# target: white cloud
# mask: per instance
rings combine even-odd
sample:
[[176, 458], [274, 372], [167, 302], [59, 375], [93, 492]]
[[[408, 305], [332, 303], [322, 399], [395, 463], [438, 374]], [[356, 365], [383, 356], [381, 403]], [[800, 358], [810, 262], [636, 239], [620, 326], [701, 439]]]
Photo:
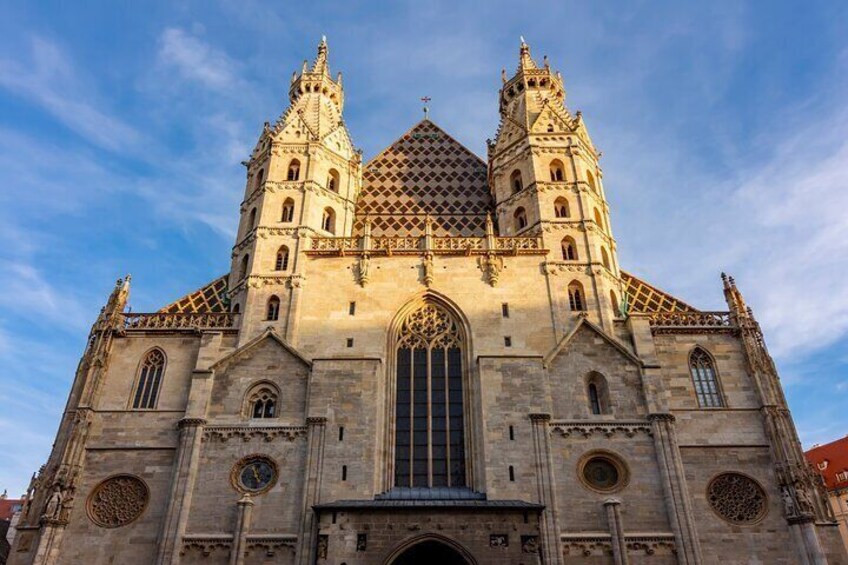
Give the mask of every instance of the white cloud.
[[0, 260], [0, 306], [7, 312], [35, 322], [47, 322], [58, 325], [64, 328], [78, 331], [86, 329], [92, 320], [90, 314], [77, 299], [66, 291], [61, 291], [52, 284], [33, 266], [21, 261]]
[[179, 28], [167, 28], [162, 34], [160, 38], [159, 58], [165, 65], [175, 68], [183, 78], [200, 82], [207, 87], [222, 90], [230, 90], [240, 86], [240, 80], [236, 73], [236, 63], [224, 53], [215, 49], [207, 43]]

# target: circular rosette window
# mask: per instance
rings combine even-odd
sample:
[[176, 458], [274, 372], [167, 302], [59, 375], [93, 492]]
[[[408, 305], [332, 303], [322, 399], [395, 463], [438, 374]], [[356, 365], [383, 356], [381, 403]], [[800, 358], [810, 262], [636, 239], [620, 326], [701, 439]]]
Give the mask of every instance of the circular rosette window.
[[261, 455], [249, 455], [238, 461], [231, 472], [231, 482], [238, 491], [254, 495], [264, 493], [276, 484], [278, 477], [278, 470], [277, 465], [271, 458]]
[[729, 472], [720, 474], [712, 479], [707, 488], [707, 499], [713, 511], [723, 519], [734, 524], [744, 525], [757, 523], [764, 517], [767, 511], [767, 497], [763, 488], [753, 479], [740, 473]]
[[629, 473], [627, 467], [619, 457], [611, 453], [602, 451], [589, 452], [581, 458], [578, 464], [578, 475], [582, 483], [591, 490], [602, 493], [612, 493], [622, 489], [629, 483]]
[[95, 487], [89, 496], [87, 503], [87, 512], [93, 523], [105, 528], [115, 528], [124, 526], [134, 521], [142, 514], [146, 507], [149, 499], [149, 490], [145, 482], [139, 478], [131, 475], [116, 475], [105, 480]]

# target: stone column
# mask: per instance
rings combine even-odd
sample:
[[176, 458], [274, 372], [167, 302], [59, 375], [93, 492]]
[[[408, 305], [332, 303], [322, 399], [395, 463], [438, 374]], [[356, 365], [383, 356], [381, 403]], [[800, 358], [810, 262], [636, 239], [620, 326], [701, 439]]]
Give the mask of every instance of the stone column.
[[674, 415], [666, 413], [655, 413], [648, 416], [652, 423], [652, 428], [662, 480], [667, 511], [675, 537], [678, 559], [681, 565], [699, 565], [702, 561], [700, 546], [683, 466], [673, 424]]
[[554, 565], [561, 565], [563, 561], [559, 525], [556, 517], [557, 507], [555, 492], [553, 464], [551, 457], [549, 423], [551, 418], [550, 414], [530, 414], [533, 433], [538, 495], [539, 502], [545, 506], [540, 524], [542, 543], [541, 550], [543, 563]]
[[245, 493], [241, 499], [237, 502], [237, 518], [230, 555], [230, 565], [243, 565], [244, 561], [244, 556], [247, 546], [247, 536], [250, 526], [252, 511], [254, 503], [249, 494]]
[[317, 537], [317, 525], [315, 521], [315, 514], [312, 507], [320, 501], [320, 491], [323, 469], [323, 458], [327, 417], [308, 417], [307, 422], [308, 427], [307, 438], [308, 449], [305, 473], [305, 481], [304, 498], [302, 508], [302, 519], [298, 542], [297, 565], [311, 565], [314, 561], [313, 551]]
[[603, 503], [606, 510], [608, 525], [610, 530], [611, 542], [614, 560], [615, 565], [629, 565], [627, 550], [620, 510], [621, 502], [618, 498], [609, 498]]
[[206, 421], [201, 418], [184, 418], [178, 422], [180, 436], [173, 468], [168, 504], [160, 535], [156, 565], [167, 565], [179, 563], [182, 539], [186, 529], [197, 472], [204, 425]]

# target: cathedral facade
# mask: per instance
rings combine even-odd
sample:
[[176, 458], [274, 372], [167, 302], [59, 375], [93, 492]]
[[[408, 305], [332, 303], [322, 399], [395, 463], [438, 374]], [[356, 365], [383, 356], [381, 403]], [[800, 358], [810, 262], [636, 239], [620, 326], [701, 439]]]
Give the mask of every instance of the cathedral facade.
[[246, 185], [229, 273], [154, 313], [128, 313], [129, 278], [119, 281], [91, 330], [49, 460], [33, 478], [9, 562], [15, 565], [84, 563], [353, 565], [466, 564], [848, 564], [820, 483], [806, 464], [777, 374], [757, 322], [731, 277], [722, 276], [728, 311], [702, 311], [620, 269], [600, 163], [581, 114], [567, 111], [562, 77], [546, 61], [539, 65], [522, 40], [516, 73], [502, 76], [499, 128], [483, 161], [426, 117], [366, 163], [343, 122], [343, 77], [330, 74], [326, 41], [321, 40], [316, 59], [291, 77], [289, 107], [273, 125], [267, 123], [246, 165]]

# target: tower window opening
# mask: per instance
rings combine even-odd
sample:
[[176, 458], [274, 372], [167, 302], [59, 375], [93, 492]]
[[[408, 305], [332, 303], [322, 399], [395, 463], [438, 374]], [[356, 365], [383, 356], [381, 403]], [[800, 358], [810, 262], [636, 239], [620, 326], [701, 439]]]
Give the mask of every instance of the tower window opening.
[[511, 347], [512, 345], [512, 341], [511, 336], [504, 336], [504, 343], [505, 347]]
[[248, 395], [248, 405], [250, 412], [250, 417], [254, 419], [262, 419], [275, 418], [278, 398], [278, 393], [275, 388], [268, 384], [260, 384], [252, 389]]
[[586, 309], [585, 298], [582, 285], [579, 281], [572, 281], [568, 286], [568, 294], [570, 309], [573, 311], [585, 311]]
[[164, 353], [157, 348], [152, 350], [146, 355], [141, 364], [139, 370], [139, 374], [132, 406], [135, 409], [151, 409], [155, 408], [164, 371], [166, 358]]
[[566, 218], [570, 216], [568, 202], [564, 197], [560, 197], [555, 200], [554, 205], [555, 218]]
[[509, 304], [507, 303], [503, 303], [502, 306], [502, 317], [505, 318], [509, 318]]
[[547, 132], [552, 133], [550, 132], [554, 132], [554, 128], [553, 124], [548, 124], [547, 128]]
[[342, 468], [342, 474], [341, 479], [342, 481], [346, 481], [347, 479], [347, 465], [343, 465]]
[[239, 271], [239, 280], [243, 279], [247, 276], [248, 272], [249, 258], [249, 254], [245, 254], [241, 261]]
[[607, 252], [606, 248], [602, 246], [601, 249], [602, 264], [606, 269], [611, 270], [611, 265], [608, 252]]
[[339, 172], [335, 169], [330, 169], [328, 176], [327, 185], [327, 189], [333, 192], [338, 192], [340, 187], [340, 177]]
[[509, 466], [509, 478], [510, 482], [514, 482], [515, 480], [515, 475], [514, 466]]
[[614, 315], [619, 316], [620, 305], [614, 291], [610, 289], [610, 301], [612, 309], [613, 309]]
[[700, 406], [711, 408], [724, 406], [718, 380], [714, 362], [711, 356], [703, 349], [698, 347], [691, 353], [689, 362], [690, 370], [697, 398]]
[[512, 188], [513, 193], [519, 193], [523, 188], [523, 182], [521, 173], [518, 169], [512, 172], [510, 179], [510, 184]]
[[339, 426], [338, 431], [338, 441], [340, 441], [340, 442], [344, 440], [344, 426]]
[[289, 251], [288, 247], [284, 245], [278, 251], [277, 256], [276, 254], [275, 270], [280, 271], [285, 271], [288, 269], [289, 257]]
[[604, 230], [605, 228], [604, 221], [603, 223], [602, 215], [598, 209], [594, 207], [594, 220], [598, 227]]
[[255, 188], [261, 188], [262, 184], [264, 180], [264, 176], [265, 172], [264, 169], [260, 169], [257, 174], [256, 177]]
[[290, 163], [288, 168], [287, 177], [287, 181], [298, 181], [299, 179], [300, 163], [297, 159], [293, 159]]
[[322, 220], [322, 229], [332, 234], [335, 234], [335, 213], [333, 209], [328, 207], [324, 209]]
[[550, 165], [550, 174], [552, 182], [561, 182], [565, 180], [564, 175], [564, 167], [563, 163], [559, 160], [553, 160]]
[[568, 261], [573, 261], [578, 259], [575, 240], [571, 236], [567, 236], [562, 239], [561, 244], [561, 248], [563, 260]]
[[527, 218], [525, 210], [523, 207], [519, 207], [514, 213], [515, 227], [516, 231], [519, 231], [527, 226]]
[[266, 313], [266, 321], [274, 321], [278, 320], [279, 316], [280, 304], [280, 299], [276, 296], [271, 296], [267, 302]]
[[247, 228], [249, 232], [251, 230], [256, 226], [257, 214], [257, 209], [253, 208], [249, 215]]
[[285, 223], [289, 223], [293, 221], [294, 211], [294, 200], [291, 198], [287, 198], [284, 202], [282, 208], [281, 221]]
[[586, 382], [586, 391], [588, 399], [590, 414], [595, 415], [610, 414], [609, 392], [607, 382], [605, 377], [599, 373], [595, 372], [591, 372], [587, 377]]
[[515, 438], [514, 433], [514, 426], [510, 425], [509, 428], [509, 439], [513, 442]]
[[356, 303], [357, 302], [353, 301], [349, 303], [349, 314], [350, 316], [354, 316], [356, 311]]
[[594, 176], [591, 172], [592, 171], [587, 170], [586, 173], [587, 182], [591, 190], [596, 193], [598, 192], [596, 182]]

